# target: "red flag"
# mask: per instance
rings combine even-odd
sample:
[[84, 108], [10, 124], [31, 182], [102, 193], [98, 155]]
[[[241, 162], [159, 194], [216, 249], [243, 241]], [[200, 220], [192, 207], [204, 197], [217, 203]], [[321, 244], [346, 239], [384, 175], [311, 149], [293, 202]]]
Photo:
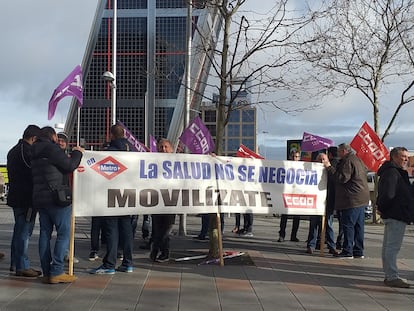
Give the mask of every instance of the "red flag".
[[263, 157], [256, 153], [251, 150], [242, 144], [241, 144], [237, 152], [237, 157], [250, 158], [264, 159]]
[[362, 160], [369, 170], [376, 172], [383, 162], [389, 159], [389, 154], [388, 150], [367, 122], [364, 123], [350, 144], [351, 147], [356, 151], [356, 155]]

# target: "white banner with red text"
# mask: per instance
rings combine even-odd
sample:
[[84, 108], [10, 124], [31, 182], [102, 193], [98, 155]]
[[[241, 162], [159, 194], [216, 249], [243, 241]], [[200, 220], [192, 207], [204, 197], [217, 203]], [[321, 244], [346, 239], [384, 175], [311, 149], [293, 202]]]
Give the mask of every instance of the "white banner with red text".
[[100, 151], [85, 151], [80, 165], [74, 174], [73, 195], [73, 207], [75, 216], [107, 216], [145, 214], [183, 214], [214, 213], [218, 212], [235, 213], [284, 214], [299, 215], [323, 215], [325, 211], [327, 176], [322, 164], [298, 161], [275, 161], [233, 157], [185, 154]]

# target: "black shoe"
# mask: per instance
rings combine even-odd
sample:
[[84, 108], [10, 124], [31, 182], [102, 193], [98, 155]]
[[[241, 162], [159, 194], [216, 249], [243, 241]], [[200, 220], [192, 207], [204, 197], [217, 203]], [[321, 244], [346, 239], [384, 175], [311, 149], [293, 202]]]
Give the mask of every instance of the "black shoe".
[[335, 255], [334, 256], [339, 254], [339, 252], [335, 249], [331, 248], [333, 249], [329, 249], [329, 254]]
[[351, 254], [347, 254], [342, 252], [340, 253], [334, 254], [334, 257], [342, 259], [352, 259], [355, 257]]
[[363, 255], [353, 255], [354, 258], [359, 259], [363, 259], [366, 257]]
[[89, 261], [94, 261], [99, 258], [98, 253], [95, 251], [91, 251], [89, 255]]
[[296, 237], [291, 237], [290, 241], [295, 242], [299, 242], [300, 240]]
[[16, 276], [29, 277], [37, 277], [41, 275], [42, 273], [43, 272], [30, 268], [29, 269], [19, 270], [15, 272]]
[[152, 249], [150, 253], [150, 259], [154, 262], [156, 261], [158, 253], [158, 249]]
[[310, 247], [308, 247], [306, 251], [306, 253], [311, 254], [313, 254], [314, 250]]
[[278, 237], [280, 238], [276, 241], [279, 242], [284, 242], [284, 238], [282, 237]]
[[168, 254], [162, 253], [161, 253], [156, 260], [157, 262], [162, 263], [169, 261], [169, 257]]
[[203, 240], [201, 241], [208, 239], [204, 236], [196, 235], [198, 236], [193, 237], [193, 239], [199, 240]]

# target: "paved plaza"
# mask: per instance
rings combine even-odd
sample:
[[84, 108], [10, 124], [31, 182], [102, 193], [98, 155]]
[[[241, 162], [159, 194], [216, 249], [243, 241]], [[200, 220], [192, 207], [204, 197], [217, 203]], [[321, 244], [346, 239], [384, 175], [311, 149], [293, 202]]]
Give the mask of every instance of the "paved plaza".
[[[13, 224], [12, 210], [0, 202], [0, 251], [6, 253], [6, 257], [0, 261], [0, 310], [78, 310], [152, 310], [208, 311], [305, 310], [414, 310], [414, 288], [406, 289], [389, 288], [384, 286], [380, 259], [383, 230], [381, 225], [367, 225], [365, 232], [365, 259], [336, 259], [326, 253], [324, 257], [317, 253], [310, 255], [305, 253], [308, 221], [302, 219], [298, 235], [300, 242], [276, 242], [278, 237], [279, 217], [255, 215], [253, 230], [254, 237], [244, 238], [230, 232], [234, 224], [234, 217], [225, 217], [225, 232], [223, 241], [224, 251], [241, 251], [247, 254], [242, 258], [226, 260], [223, 267], [214, 264], [198, 265], [195, 261], [159, 263], [152, 263], [148, 258], [148, 251], [138, 248], [142, 241], [137, 236], [134, 246], [134, 273], [117, 272], [113, 275], [91, 275], [86, 271], [101, 264], [100, 258], [95, 263], [88, 260], [90, 241], [90, 218], [77, 218], [75, 234], [75, 255], [81, 261], [74, 266], [74, 272], [78, 279], [74, 284], [45, 285], [38, 279], [20, 278], [9, 272], [10, 261], [9, 248]], [[172, 236], [172, 257], [201, 254], [208, 252], [208, 242], [193, 239], [200, 229], [201, 218], [189, 214], [187, 218], [187, 236]], [[408, 227], [398, 263], [402, 277], [414, 282], [414, 227]], [[38, 223], [30, 243], [30, 254], [33, 268], [41, 269], [37, 251]], [[287, 233], [289, 237], [291, 223], [289, 219]], [[103, 249], [98, 255], [103, 255]]]

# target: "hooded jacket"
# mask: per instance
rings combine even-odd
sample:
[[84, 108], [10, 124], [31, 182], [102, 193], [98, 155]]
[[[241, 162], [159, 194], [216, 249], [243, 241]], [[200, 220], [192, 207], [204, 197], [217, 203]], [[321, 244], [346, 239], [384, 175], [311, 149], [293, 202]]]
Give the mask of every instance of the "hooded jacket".
[[402, 168], [397, 166], [393, 161], [385, 161], [378, 171], [379, 178], [377, 205], [383, 219], [390, 218], [405, 222], [409, 224], [414, 221], [414, 187], [410, 184], [407, 171]]
[[55, 207], [56, 205], [53, 200], [53, 197], [51, 189], [65, 184], [67, 179], [67, 175], [75, 170], [79, 165], [83, 154], [80, 151], [74, 150], [69, 158], [59, 145], [55, 143], [50, 139], [41, 137], [32, 145], [32, 166], [33, 188], [33, 207], [38, 208]]

